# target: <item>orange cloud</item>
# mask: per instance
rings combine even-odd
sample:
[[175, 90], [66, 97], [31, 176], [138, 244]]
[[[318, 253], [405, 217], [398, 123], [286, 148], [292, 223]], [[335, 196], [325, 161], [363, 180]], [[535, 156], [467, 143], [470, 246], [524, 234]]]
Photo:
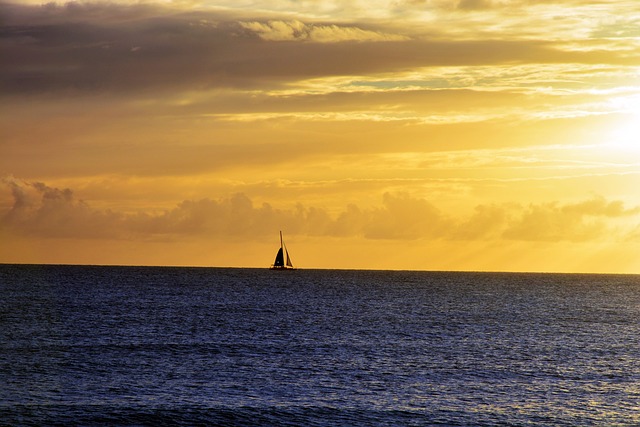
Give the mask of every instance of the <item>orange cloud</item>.
[[556, 202], [529, 206], [521, 217], [512, 222], [503, 234], [505, 238], [517, 240], [540, 241], [584, 241], [595, 240], [604, 236], [610, 231], [604, 218], [615, 218], [636, 215], [640, 212], [640, 208], [625, 209], [623, 203], [619, 201], [607, 202], [602, 196], [590, 200], [578, 203], [562, 205]]
[[104, 238], [112, 238], [119, 234], [124, 217], [117, 213], [92, 209], [88, 204], [75, 198], [71, 190], [52, 188], [41, 182], [29, 183], [5, 177], [2, 182], [10, 188], [14, 202], [10, 209], [2, 213], [0, 221], [0, 229], [24, 235], [48, 238], [63, 237]]
[[[503, 238], [510, 240], [533, 241], [587, 241], [610, 237], [611, 228], [605, 219], [640, 216], [640, 207], [626, 208], [621, 201], [608, 201], [600, 197], [573, 204], [562, 204], [555, 202], [533, 205], [523, 208], [515, 204], [503, 205], [479, 205], [469, 217], [456, 217], [446, 213], [427, 200], [402, 194], [384, 194], [382, 206], [365, 209], [351, 204], [334, 218], [323, 208], [298, 205], [293, 209], [279, 209], [266, 202], [256, 207], [247, 196], [240, 194], [218, 200], [204, 199], [183, 201], [173, 208], [155, 213], [128, 214], [91, 208], [86, 202], [76, 199], [70, 189], [56, 189], [41, 183], [30, 183], [5, 177], [4, 182], [11, 190], [14, 204], [1, 215], [0, 228], [11, 233], [31, 236], [103, 239], [172, 239], [189, 236], [238, 237], [249, 240], [256, 237], [270, 234], [286, 225], [289, 233], [308, 236], [363, 237], [368, 239], [401, 240], [431, 239], [458, 240], [493, 240]], [[627, 238], [635, 234], [628, 232]]]

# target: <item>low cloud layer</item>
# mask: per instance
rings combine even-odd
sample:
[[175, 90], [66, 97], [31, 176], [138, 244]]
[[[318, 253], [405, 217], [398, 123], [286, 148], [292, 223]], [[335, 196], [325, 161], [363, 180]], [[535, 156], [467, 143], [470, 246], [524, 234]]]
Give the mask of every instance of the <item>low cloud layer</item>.
[[[501, 239], [521, 241], [576, 242], [607, 239], [620, 240], [637, 239], [637, 229], [640, 225], [640, 207], [625, 207], [622, 202], [596, 197], [576, 203], [564, 203], [552, 202], [527, 206], [513, 205], [479, 205], [468, 217], [458, 217], [445, 213], [430, 201], [401, 194], [385, 194], [380, 207], [364, 208], [350, 203], [340, 214], [331, 216], [325, 209], [299, 204], [293, 209], [279, 209], [267, 203], [257, 206], [246, 196], [240, 193], [220, 200], [203, 199], [183, 201], [172, 209], [156, 212], [124, 213], [95, 209], [85, 202], [76, 198], [72, 190], [53, 188], [38, 182], [32, 183], [6, 177], [2, 183], [12, 192], [13, 204], [0, 214], [0, 228], [8, 233], [47, 238], [128, 239], [177, 239], [197, 236], [219, 238], [239, 237], [247, 240], [272, 233], [286, 225], [288, 234], [340, 237], [363, 237], [369, 239], [406, 240], [429, 239], [458, 240], [492, 240]], [[630, 225], [619, 227], [613, 225], [618, 220]]]

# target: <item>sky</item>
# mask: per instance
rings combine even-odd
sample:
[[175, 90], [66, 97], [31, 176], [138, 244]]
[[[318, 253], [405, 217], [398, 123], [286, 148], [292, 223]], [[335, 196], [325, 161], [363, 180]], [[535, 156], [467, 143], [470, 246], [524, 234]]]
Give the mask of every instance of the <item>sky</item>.
[[43, 2], [28, 0], [0, 4], [0, 263], [32, 263], [268, 267], [275, 259], [281, 229], [295, 266], [305, 268], [640, 273], [640, 3], [636, 0], [220, 0]]

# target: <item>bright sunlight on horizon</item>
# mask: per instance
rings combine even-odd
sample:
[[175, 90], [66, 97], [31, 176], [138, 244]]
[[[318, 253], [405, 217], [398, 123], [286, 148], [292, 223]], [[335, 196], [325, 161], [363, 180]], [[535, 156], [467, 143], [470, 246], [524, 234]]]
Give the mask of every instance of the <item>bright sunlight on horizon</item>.
[[273, 262], [281, 230], [294, 263], [301, 268], [317, 268], [640, 273], [640, 3], [634, 0], [573, 0], [532, 2], [528, 0], [256, 1], [98, 1], [44, 2], [25, 0], [0, 3], [2, 34], [0, 74], [0, 263], [39, 263], [267, 267]]

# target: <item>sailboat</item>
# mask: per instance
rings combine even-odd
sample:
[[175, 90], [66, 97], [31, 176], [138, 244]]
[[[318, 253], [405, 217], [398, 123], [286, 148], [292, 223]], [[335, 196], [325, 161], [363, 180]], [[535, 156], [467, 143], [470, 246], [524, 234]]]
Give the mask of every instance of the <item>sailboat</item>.
[[283, 241], [282, 233], [280, 230], [280, 237], [281, 245], [277, 253], [275, 260], [273, 264], [270, 268], [272, 270], [295, 270], [292, 263], [288, 252], [286, 246]]

